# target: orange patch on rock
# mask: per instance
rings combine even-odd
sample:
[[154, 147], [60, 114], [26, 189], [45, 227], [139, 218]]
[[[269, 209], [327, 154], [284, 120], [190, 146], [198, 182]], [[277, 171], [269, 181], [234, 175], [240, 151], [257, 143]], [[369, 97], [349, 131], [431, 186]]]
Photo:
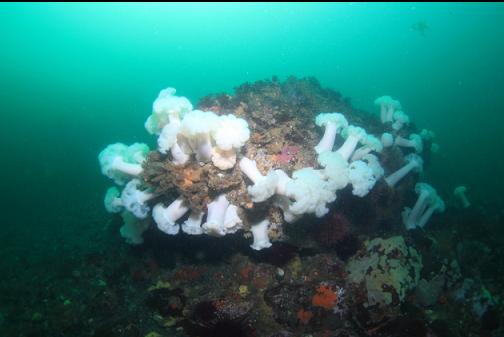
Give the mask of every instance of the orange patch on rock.
[[249, 280], [250, 275], [253, 270], [253, 266], [251, 265], [247, 265], [240, 270], [240, 275], [243, 281]]
[[337, 295], [329, 286], [325, 285], [320, 285], [317, 289], [317, 293], [313, 296], [312, 301], [312, 305], [316, 307], [321, 307], [327, 309], [331, 309], [335, 307], [335, 306], [338, 302], [338, 297]]
[[191, 169], [187, 168], [183, 173], [183, 178], [182, 187], [184, 188], [188, 188], [192, 186], [194, 182], [196, 182], [200, 181], [201, 177], [201, 171], [199, 170]]
[[307, 325], [313, 316], [313, 314], [309, 311], [305, 311], [305, 310], [301, 308], [298, 312], [297, 315], [298, 320], [304, 325]]

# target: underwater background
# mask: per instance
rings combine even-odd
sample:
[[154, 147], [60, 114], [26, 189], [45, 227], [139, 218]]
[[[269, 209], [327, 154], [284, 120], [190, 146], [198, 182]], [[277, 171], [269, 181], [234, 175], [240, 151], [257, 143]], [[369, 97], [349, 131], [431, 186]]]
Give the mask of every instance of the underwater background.
[[[433, 157], [426, 176], [433, 185], [450, 192], [458, 185], [467, 185], [470, 198], [484, 216], [502, 219], [504, 162], [502, 128], [504, 121], [504, 5], [497, 3], [391, 3], [201, 4], [4, 4], [0, 5], [0, 142], [2, 157], [2, 213], [0, 263], [2, 290], [10, 289], [12, 283], [25, 286], [25, 297], [35, 296], [38, 277], [47, 277], [61, 271], [58, 261], [75, 258], [89, 251], [107, 252], [107, 242], [102, 234], [110, 217], [103, 208], [103, 193], [110, 184], [100, 173], [96, 155], [108, 144], [120, 141], [126, 143], [145, 142], [154, 147], [155, 139], [146, 133], [143, 124], [160, 89], [171, 86], [194, 103], [210, 93], [232, 92], [240, 84], [264, 79], [313, 76], [324, 86], [338, 91], [357, 109], [378, 115], [378, 109], [373, 103], [375, 98], [385, 94], [398, 98], [418, 129], [426, 128], [435, 132], [440, 149]], [[5, 300], [0, 312], [0, 330], [7, 325], [7, 307], [15, 305]]]

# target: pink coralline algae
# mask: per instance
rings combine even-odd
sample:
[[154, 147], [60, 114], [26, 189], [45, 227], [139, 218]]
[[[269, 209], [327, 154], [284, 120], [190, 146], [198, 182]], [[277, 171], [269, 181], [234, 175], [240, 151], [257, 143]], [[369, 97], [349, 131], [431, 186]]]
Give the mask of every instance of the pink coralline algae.
[[276, 155], [275, 157], [275, 161], [279, 164], [281, 165], [285, 165], [289, 164], [300, 151], [300, 147], [295, 145], [287, 145], [282, 148], [281, 153]]

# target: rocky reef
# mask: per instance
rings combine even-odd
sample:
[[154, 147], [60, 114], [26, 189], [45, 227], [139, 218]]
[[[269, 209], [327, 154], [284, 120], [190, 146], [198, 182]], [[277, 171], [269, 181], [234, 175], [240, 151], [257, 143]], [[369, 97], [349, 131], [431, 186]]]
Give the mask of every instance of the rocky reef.
[[[493, 234], [502, 216], [485, 223], [477, 234], [468, 229], [484, 217], [476, 207], [458, 195], [450, 196], [444, 188], [435, 189], [424, 181], [421, 172], [428, 169], [435, 138], [433, 132], [418, 129], [403, 111], [399, 102], [386, 95], [377, 99], [377, 113], [357, 110], [340, 93], [322, 87], [315, 78], [289, 78], [284, 81], [275, 78], [241, 85], [232, 93], [213, 94], [202, 98], [197, 108], [170, 88], [162, 90], [145, 125], [149, 133], [158, 136], [157, 149], [149, 150], [145, 144], [112, 144], [100, 154], [101, 171], [118, 185], [108, 190], [104, 205], [113, 216], [108, 227], [106, 254], [95, 254], [75, 263], [73, 277], [61, 286], [57, 297], [54, 289], [41, 296], [47, 299], [33, 306], [29, 315], [16, 317], [25, 328], [10, 335], [41, 336], [45, 335], [154, 337], [169, 336], [316, 336], [450, 337], [455, 336], [498, 336], [503, 332], [501, 306], [504, 281], [488, 269], [503, 270], [504, 252]], [[118, 230], [130, 246], [114, 238]], [[71, 291], [74, 280], [78, 280], [80, 292]]]

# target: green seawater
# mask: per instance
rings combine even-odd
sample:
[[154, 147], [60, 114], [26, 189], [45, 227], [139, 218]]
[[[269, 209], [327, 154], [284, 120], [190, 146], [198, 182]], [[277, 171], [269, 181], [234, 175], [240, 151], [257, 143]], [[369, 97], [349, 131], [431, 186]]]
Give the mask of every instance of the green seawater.
[[35, 257], [66, 255], [65, 247], [88, 246], [95, 241], [108, 216], [102, 206], [103, 194], [109, 183], [100, 173], [96, 155], [108, 144], [120, 141], [124, 143], [143, 142], [155, 146], [155, 138], [147, 134], [143, 124], [160, 89], [171, 86], [195, 103], [204, 95], [232, 90], [240, 84], [277, 76], [282, 79], [290, 75], [316, 77], [322, 85], [340, 91], [356, 108], [379, 114], [373, 100], [382, 94], [398, 98], [417, 127], [435, 131], [440, 150], [433, 158], [427, 177], [433, 184], [448, 192], [460, 184], [467, 185], [473, 204], [503, 203], [504, 177], [504, 5], [497, 3], [324, 3], [202, 4], [34, 4], [5, 3], [0, 5], [0, 86], [1, 220], [0, 229], [2, 265], [20, 264]]

